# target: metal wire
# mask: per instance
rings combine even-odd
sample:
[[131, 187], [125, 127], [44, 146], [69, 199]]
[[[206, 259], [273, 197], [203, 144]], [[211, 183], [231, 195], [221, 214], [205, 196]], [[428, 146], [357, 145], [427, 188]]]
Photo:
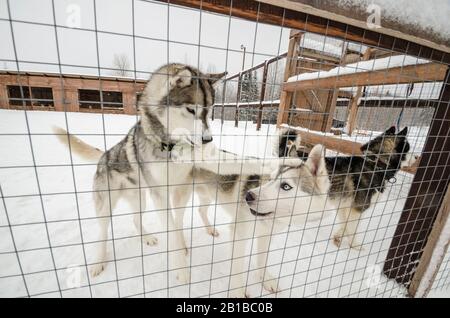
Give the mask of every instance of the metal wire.
[[[281, 197], [281, 188], [268, 199], [259, 199], [257, 207], [274, 200], [276, 212], [282, 200], [292, 198], [294, 202], [288, 218], [275, 215], [268, 222], [270, 230], [266, 235], [258, 235], [259, 217], [243, 221], [238, 218], [227, 220], [223, 216], [224, 205], [233, 206], [237, 214], [244, 200], [239, 196], [228, 202], [220, 202], [220, 188], [225, 182], [203, 182], [193, 177], [191, 181], [151, 186], [142, 181], [139, 173], [136, 187], [112, 188], [107, 173], [107, 188], [100, 190], [87, 189], [83, 175], [104, 163], [79, 161], [73, 154], [70, 138], [68, 161], [59, 163], [40, 160], [41, 144], [36, 140], [58, 136], [35, 128], [32, 119], [34, 109], [54, 110], [63, 114], [65, 129], [83, 139], [101, 138], [102, 150], [111, 147], [111, 139], [118, 140], [128, 134], [108, 130], [108, 115], [128, 124], [125, 114], [133, 116], [135, 125], [140, 121], [137, 105], [130, 111], [130, 96], [118, 90], [113, 93], [116, 99], [105, 98], [104, 83], [114, 80], [119, 83], [128, 81], [135, 99], [144, 82], [140, 77], [156, 75], [155, 71], [138, 68], [138, 40], [154, 41], [165, 45], [165, 63], [173, 62], [172, 52], [190, 47], [196, 51], [195, 67], [202, 69], [204, 49], [224, 53], [224, 71], [229, 71], [241, 58], [242, 51], [235, 48], [233, 42], [241, 36], [232, 32], [234, 23], [244, 23], [233, 15], [233, 0], [224, 24], [227, 31], [219, 35], [222, 46], [203, 42], [203, 35], [209, 31], [206, 17], [225, 17], [206, 10], [201, 0], [197, 9], [145, 0], [131, 0], [131, 32], [110, 31], [101, 27], [99, 0], [92, 1], [93, 27], [71, 27], [58, 23], [55, 1], [51, 1], [50, 22], [28, 20], [14, 14], [14, 6], [7, 0], [7, 17], [0, 17], [0, 24], [7, 24], [11, 35], [13, 56], [0, 56], [0, 62], [14, 64], [15, 70], [6, 69], [0, 75], [9, 78], [0, 84], [1, 98], [0, 144], [8, 145], [17, 138], [25, 138], [32, 160], [22, 162], [0, 161], [0, 239], [6, 243], [0, 246], [0, 267], [0, 295], [9, 297], [68, 296], [78, 293], [89, 298], [111, 293], [118, 297], [156, 296], [227, 297], [242, 287], [254, 297], [405, 297], [409, 287], [388, 280], [381, 270], [385, 262], [392, 261], [390, 271], [400, 277], [405, 266], [417, 268], [418, 254], [423, 253], [441, 200], [447, 191], [432, 186], [438, 183], [449, 183], [449, 176], [439, 174], [449, 167], [450, 150], [438, 146], [448, 140], [448, 106], [439, 122], [422, 117], [427, 108], [407, 104], [409, 95], [405, 95], [403, 105], [395, 104], [405, 89], [405, 78], [419, 85], [417, 100], [429, 101], [433, 105], [450, 106], [443, 94], [436, 100], [424, 85], [440, 86], [443, 93], [450, 80], [432, 81], [413, 73], [402, 74], [396, 83], [390, 81], [376, 86], [378, 91], [389, 90], [387, 94], [370, 92], [381, 100], [390, 94], [393, 98], [387, 114], [381, 111], [381, 103], [374, 107], [364, 93], [358, 103], [357, 127], [368, 131], [362, 138], [359, 134], [342, 135], [341, 139], [364, 143], [380, 134], [369, 127], [391, 123], [396, 110], [409, 111], [409, 117], [396, 118], [405, 126], [416, 125], [408, 134], [412, 154], [437, 157], [436, 162], [429, 162], [423, 167], [433, 171], [425, 181], [415, 181], [414, 175], [401, 171], [397, 172], [396, 178], [357, 220], [355, 237], [359, 238], [362, 249], [356, 250], [343, 244], [338, 249], [333, 243], [333, 231], [348, 224], [338, 219], [335, 207], [309, 213], [308, 217], [318, 213], [319, 221], [293, 225], [295, 202], [305, 197], [297, 188], [290, 198]], [[274, 128], [279, 111], [287, 111], [286, 125], [293, 128], [300, 120], [305, 131], [315, 133], [316, 115], [322, 116], [322, 122], [338, 117], [338, 113], [351, 104], [317, 110], [317, 106], [323, 107], [322, 94], [339, 94], [338, 80], [328, 89], [311, 90], [315, 97], [310, 101], [304, 92], [294, 91], [287, 109], [281, 109], [284, 78], [279, 71], [295, 64], [293, 79], [301, 80], [304, 73], [315, 73], [319, 82], [322, 73], [343, 64], [347, 53], [359, 51], [359, 63], [337, 69], [336, 79], [348, 73], [371, 72], [368, 81], [379, 75], [387, 76], [390, 69], [360, 64], [363, 49], [379, 50], [389, 65], [399, 54], [404, 56], [398, 68], [418, 67], [424, 63], [422, 48], [417, 55], [409, 43], [402, 52], [395, 37], [390, 48], [383, 47], [381, 33], [377, 45], [366, 45], [366, 30], [362, 33], [360, 42], [349, 40], [348, 25], [344, 36], [336, 38], [331, 35], [330, 20], [325, 20], [321, 35], [307, 32], [310, 15], [306, 15], [305, 27], [296, 46], [295, 56], [284, 53], [287, 42], [284, 10], [274, 34], [263, 40], [276, 42], [276, 50], [270, 54], [260, 46], [266, 27], [259, 2], [254, 21], [246, 23], [252, 35], [243, 59], [251, 57], [249, 64], [229, 75], [220, 86], [212, 112], [219, 108], [212, 136], [218, 138], [217, 147], [236, 150], [241, 157], [252, 155], [253, 138], [261, 138], [258, 144], [259, 160], [264, 164], [274, 161], [285, 163], [286, 158], [279, 159], [267, 155], [277, 134]], [[68, 75], [63, 71], [68, 67], [79, 69], [79, 84], [85, 79], [96, 81], [98, 100], [81, 99], [82, 91], [93, 87], [77, 87], [79, 111], [85, 116], [99, 116], [102, 128], [95, 133], [75, 127], [66, 93]], [[56, 62], [23, 59], [17, 42], [23, 35], [15, 31], [18, 25], [50, 29], [55, 42]], [[126, 78], [104, 76], [106, 72], [122, 70], [103, 65], [101, 48], [103, 35], [132, 39], [132, 67], [121, 71], [132, 72], [133, 76]], [[60, 29], [92, 33], [95, 38], [95, 61], [86, 65], [67, 64], [63, 57]], [[137, 3], [141, 6], [158, 6], [166, 11], [166, 38], [139, 34], [137, 23]], [[89, 268], [100, 263], [92, 260], [95, 247], [105, 241], [93, 239], [96, 221], [110, 220], [111, 235], [106, 242], [109, 254], [105, 262], [114, 269], [97, 278], [90, 277]], [[172, 10], [196, 16], [198, 31], [193, 42], [171, 39], [174, 15]], [[57, 169], [70, 171], [72, 182], [69, 189], [50, 190], [44, 185], [43, 168], [56, 173]], [[101, 218], [86, 211], [87, 194], [108, 193], [110, 215]], [[431, 285], [431, 292], [439, 293], [450, 288], [450, 263], [448, 250]], [[138, 192], [139, 211], [114, 208], [112, 196], [123, 190]], [[173, 268], [171, 255], [183, 253], [184, 247], [170, 248], [171, 241], [180, 233], [188, 238], [189, 250], [185, 267]], [[56, 77], [52, 99], [33, 96], [33, 88], [46, 88], [32, 83], [30, 77]], [[196, 214], [199, 208], [209, 208], [213, 228], [220, 229], [220, 237], [206, 238]], [[66, 196], [73, 198], [72, 215], [52, 215], [46, 202], [57, 202]], [[173, 209], [144, 206], [146, 192], [162, 190], [167, 194], [167, 206]], [[192, 190], [191, 202], [184, 207], [174, 207], [169, 195], [175, 188]], [[245, 164], [253, 158], [247, 157], [236, 168], [237, 179], [229, 182], [240, 196], [246, 184]], [[195, 202], [196, 187], [203, 185], [215, 190], [214, 202], [205, 205]], [[23, 132], [8, 131], [6, 121], [18, 111], [24, 116], [25, 128]], [[165, 215], [166, 224], [144, 234], [144, 221], [161, 214]], [[327, 59], [310, 57], [313, 50], [317, 56], [330, 54], [332, 43], [341, 43], [340, 63]], [[26, 259], [27, 255], [48, 253], [51, 261], [30, 269]], [[22, 216], [15, 209], [37, 208], [26, 200], [37, 200], [42, 215], [37, 219]], [[129, 234], [121, 224], [137, 215], [140, 220], [140, 234]], [[189, 225], [170, 227], [172, 214], [183, 213], [189, 210]], [[356, 180], [363, 172], [339, 172], [336, 161], [329, 171], [331, 177], [343, 176]], [[267, 292], [262, 284], [268, 272], [276, 279], [277, 294]], [[447, 67], [444, 53], [432, 49], [427, 60]], [[12, 175], [25, 176], [30, 180], [19, 180], [25, 184], [36, 183], [36, 191], [28, 192], [13, 181]], [[257, 88], [252, 100], [247, 99], [251, 94], [244, 86], [245, 74], [256, 77], [251, 84]], [[163, 247], [144, 247], [143, 238], [149, 234], [156, 236]], [[173, 283], [179, 270], [186, 270], [191, 274], [188, 284]], [[82, 264], [67, 264], [71, 259], [64, 250], [81, 251]], [[401, 216], [408, 212], [405, 201], [421, 211], [421, 215], [411, 214], [411, 220], [401, 221]], [[149, 162], [138, 157], [131, 165], [170, 164], [169, 158]], [[56, 282], [52, 287], [35, 285], [45, 274]], [[247, 247], [245, 255], [235, 255], [234, 245], [245, 243]], [[57, 68], [57, 72], [33, 73], [32, 67]], [[410, 195], [411, 187], [424, 187], [426, 195]], [[75, 287], [67, 282], [75, 270], [80, 281]], [[242, 286], [233, 288], [232, 277], [244, 277]], [[299, 109], [311, 107], [309, 117], [301, 117]], [[54, 228], [70, 231], [62, 240]], [[360, 155], [328, 151], [327, 156]], [[244, 225], [249, 230], [243, 238], [237, 228]], [[288, 223], [284, 231], [276, 230], [277, 222]], [[233, 264], [241, 261], [246, 265], [237, 272]], [[264, 79], [260, 75], [263, 68], [272, 75]], [[267, 251], [257, 244], [267, 239]], [[253, 124], [257, 119], [262, 131], [257, 132]], [[367, 190], [376, 188], [372, 176]], [[316, 63], [312, 70], [301, 63]], [[238, 124], [230, 134], [231, 124], [235, 119]], [[407, 240], [392, 248], [391, 242]], [[253, 264], [254, 260], [264, 259], [264, 264]], [[262, 279], [253, 280], [254, 273], [262, 275]], [[139, 251], [132, 248], [139, 238]], [[349, 88], [358, 88], [355, 78]], [[281, 173], [281, 180], [289, 181], [289, 177]], [[370, 159], [364, 158], [363, 167], [367, 167]], [[237, 140], [231, 147], [226, 139]], [[308, 37], [316, 44], [311, 49]], [[95, 76], [82, 74], [95, 71]], [[406, 257], [404, 249], [412, 249]], [[431, 66], [426, 75], [433, 75]], [[396, 227], [403, 229], [401, 233], [395, 232]], [[385, 168], [384, 176], [392, 171]], [[169, 168], [165, 174], [169, 181]], [[260, 95], [263, 84], [266, 90]], [[221, 171], [221, 161], [216, 166]]]

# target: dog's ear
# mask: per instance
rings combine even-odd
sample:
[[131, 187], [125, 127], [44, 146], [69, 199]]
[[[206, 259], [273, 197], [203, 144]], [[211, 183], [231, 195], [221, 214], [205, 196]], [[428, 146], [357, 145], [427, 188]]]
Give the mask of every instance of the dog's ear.
[[408, 132], [408, 127], [405, 127], [404, 129], [400, 131], [397, 135], [404, 136], [406, 136]]
[[319, 144], [313, 147], [308, 156], [306, 163], [311, 172], [314, 176], [321, 176], [326, 175], [327, 171], [326, 169], [325, 158], [325, 148], [323, 145]]
[[296, 145], [292, 143], [289, 147], [288, 157], [298, 157], [297, 153], [297, 149]]
[[395, 134], [396, 130], [396, 127], [395, 126], [391, 126], [390, 128], [385, 131], [385, 134]]
[[210, 84], [214, 86], [214, 85], [218, 83], [218, 81], [224, 77], [229, 73], [227, 72], [224, 72], [220, 73], [212, 73], [206, 74], [207, 77]]

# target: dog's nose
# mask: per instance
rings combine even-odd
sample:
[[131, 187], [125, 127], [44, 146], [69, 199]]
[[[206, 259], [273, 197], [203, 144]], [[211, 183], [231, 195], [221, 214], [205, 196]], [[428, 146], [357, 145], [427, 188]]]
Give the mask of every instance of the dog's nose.
[[202, 137], [202, 143], [205, 144], [206, 144], [213, 141], [213, 138], [211, 137]]
[[250, 203], [256, 200], [256, 196], [253, 192], [249, 191], [246, 194], [245, 199], [247, 203]]

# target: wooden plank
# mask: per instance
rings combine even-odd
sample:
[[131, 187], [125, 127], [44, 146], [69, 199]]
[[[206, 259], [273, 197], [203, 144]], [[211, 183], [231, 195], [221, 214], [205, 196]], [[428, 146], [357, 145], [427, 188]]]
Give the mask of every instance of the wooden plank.
[[328, 77], [292, 82], [286, 82], [283, 86], [283, 90], [290, 92], [298, 90], [313, 89], [326, 89], [359, 86], [381, 85], [394, 84], [400, 84], [431, 81], [443, 81], [448, 66], [442, 64], [434, 63], [428, 63], [426, 64], [412, 65], [381, 70], [362, 72]]
[[[352, 98], [350, 106], [349, 114], [347, 119], [347, 123], [346, 130], [349, 135], [352, 135], [354, 129], [355, 129], [357, 117], [358, 108], [362, 94], [363, 87], [359, 86], [357, 89], [355, 96]], [[371, 55], [372, 51], [369, 47], [364, 53], [362, 58], [363, 62], [369, 60]]]
[[436, 250], [439, 239], [443, 233], [444, 228], [450, 217], [450, 187], [448, 187], [444, 199], [440, 208], [435, 222], [434, 222], [432, 230], [427, 240], [427, 243], [424, 249], [417, 268], [411, 281], [411, 284], [408, 290], [410, 295], [415, 296], [423, 279], [427, 270], [432, 270], [432, 276], [429, 282], [424, 282], [425, 284], [429, 284], [422, 293], [421, 297], [425, 297], [432, 286], [433, 282], [445, 255], [445, 252], [448, 248], [450, 241], [447, 241], [444, 248], [443, 247], [444, 253], [441, 255], [434, 256], [440, 258], [434, 260], [433, 268], [429, 268], [434, 251]]
[[239, 117], [239, 104], [241, 95], [242, 79], [242, 73], [239, 73], [238, 85], [237, 89], [236, 100], [235, 120], [235, 127], [238, 127]]
[[327, 117], [325, 123], [324, 121], [324, 126], [322, 131], [326, 132], [330, 132], [331, 130], [333, 118], [335, 112], [339, 90], [335, 89], [332, 93], [333, 94], [329, 94], [329, 100], [327, 103], [327, 111], [326, 109]]
[[[286, 63], [285, 68], [284, 77], [283, 81], [285, 82], [291, 76], [292, 72], [296, 69], [298, 53], [299, 45], [303, 33], [299, 32], [295, 30], [291, 30], [290, 37], [286, 59]], [[277, 121], [277, 127], [283, 123], [287, 122], [292, 101], [292, 94], [287, 92], [282, 91], [281, 93]]]
[[371, 46], [374, 46], [403, 54], [407, 54], [424, 58], [431, 58], [435, 61], [446, 63], [450, 63], [450, 51], [445, 47], [433, 45], [433, 42], [422, 42], [418, 43], [412, 42], [413, 38], [402, 39], [403, 33], [379, 34], [379, 29], [373, 30], [366, 30], [363, 25], [355, 26], [341, 21], [337, 21], [330, 16], [325, 18], [316, 13], [308, 12], [302, 7], [295, 6], [295, 2], [287, 1], [294, 6], [288, 8], [284, 5], [277, 3], [276, 5], [254, 1], [240, 0], [159, 0], [157, 1], [189, 7], [231, 16], [242, 18], [260, 23], [271, 24], [293, 29], [316, 33], [333, 37], [337, 37]]
[[257, 118], [257, 122], [256, 129], [259, 130], [260, 130], [262, 122], [263, 112], [263, 103], [265, 95], [266, 90], [266, 86], [268, 71], [268, 63], [266, 62], [263, 69], [262, 83], [260, 95], [260, 104], [258, 110]]
[[449, 186], [450, 164], [450, 124], [450, 109], [447, 104], [450, 99], [450, 71], [448, 69], [440, 97], [440, 102], [435, 110], [423, 151], [421, 160], [413, 181], [389, 249], [386, 258], [383, 270], [386, 276], [408, 286], [416, 269], [417, 263], [421, 258], [423, 249], [431, 232], [441, 206], [444, 201], [445, 194]]

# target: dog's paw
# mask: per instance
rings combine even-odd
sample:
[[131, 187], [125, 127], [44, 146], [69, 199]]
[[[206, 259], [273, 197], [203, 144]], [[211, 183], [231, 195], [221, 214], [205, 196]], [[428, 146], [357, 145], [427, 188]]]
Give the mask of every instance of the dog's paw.
[[250, 298], [250, 296], [246, 290], [246, 288], [244, 287], [239, 288], [231, 289], [229, 292], [229, 298]]
[[91, 267], [90, 272], [92, 278], [96, 277], [102, 273], [105, 268], [106, 264], [102, 263], [98, 263], [100, 264], [96, 264]]
[[219, 232], [214, 228], [216, 227], [209, 226], [211, 227], [207, 227], [207, 233], [212, 236], [214, 237], [218, 237], [219, 236]]
[[262, 283], [265, 290], [271, 293], [277, 293], [281, 291], [278, 286], [278, 279], [274, 278], [269, 274], [266, 273], [265, 278]]
[[190, 282], [190, 274], [188, 270], [186, 269], [182, 269], [184, 270], [179, 270], [176, 277], [178, 282], [183, 285], [191, 283]]
[[144, 236], [143, 237], [143, 241], [146, 245], [151, 246], [153, 246], [157, 244], [158, 243], [158, 239], [155, 236], [151, 235], [146, 235]]

